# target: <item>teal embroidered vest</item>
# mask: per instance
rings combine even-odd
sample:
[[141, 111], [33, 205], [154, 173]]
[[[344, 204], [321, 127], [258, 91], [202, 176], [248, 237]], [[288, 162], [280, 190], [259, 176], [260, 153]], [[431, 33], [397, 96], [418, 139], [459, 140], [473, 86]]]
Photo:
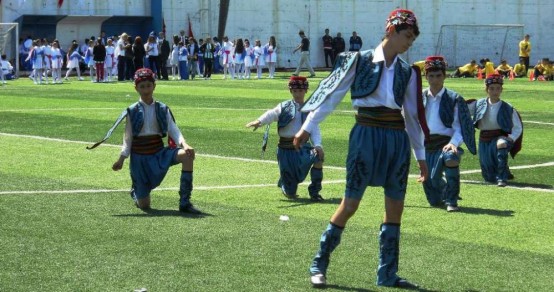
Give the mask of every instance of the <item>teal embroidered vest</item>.
[[[441, 97], [439, 108], [439, 116], [444, 126], [448, 128], [452, 128], [452, 124], [454, 120], [454, 111], [458, 98], [461, 98], [457, 93], [452, 91], [445, 88], [445, 91]], [[428, 90], [424, 90], [424, 97], [427, 97], [428, 93]], [[424, 98], [423, 100], [425, 107], [427, 104], [427, 98]]]
[[[469, 110], [462, 96], [451, 90], [445, 88], [445, 91], [441, 97], [439, 108], [439, 117], [446, 128], [451, 128], [455, 117], [455, 106], [458, 105], [458, 118], [461, 128], [462, 139], [472, 154], [476, 154], [475, 131]], [[429, 90], [425, 90], [424, 96], [427, 96]], [[424, 98], [423, 101], [426, 107], [427, 98]]]
[[[375, 63], [373, 61], [373, 50], [369, 50], [365, 51], [361, 51], [356, 70], [356, 76], [351, 87], [351, 93], [352, 99], [363, 98], [368, 96], [377, 89], [384, 66], [384, 62], [382, 61]], [[395, 73], [393, 84], [393, 89], [396, 105], [402, 106], [404, 99], [404, 97], [412, 71], [411, 66], [399, 57], [398, 58], [394, 69]]]
[[[129, 117], [131, 121], [133, 134], [134, 138], [138, 136], [143, 126], [144, 122], [144, 107], [141, 102], [137, 102], [129, 106], [127, 110]], [[155, 106], [156, 118], [160, 127], [162, 133], [162, 137], [167, 136], [168, 126], [167, 117], [168, 107], [161, 102], [155, 101]]]
[[[497, 121], [502, 130], [508, 134], [512, 132], [513, 124], [512, 118], [513, 112], [513, 107], [509, 104], [503, 101], [499, 101], [501, 102], [501, 106], [498, 113], [497, 117]], [[478, 123], [484, 116], [486, 112], [488, 105], [487, 98], [483, 98], [477, 101], [474, 116], [473, 122], [475, 127], [477, 127]]]

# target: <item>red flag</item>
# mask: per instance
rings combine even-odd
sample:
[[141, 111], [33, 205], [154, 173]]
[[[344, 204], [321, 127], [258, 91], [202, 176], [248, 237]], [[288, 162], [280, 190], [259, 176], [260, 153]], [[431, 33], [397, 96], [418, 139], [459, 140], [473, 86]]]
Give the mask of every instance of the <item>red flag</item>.
[[188, 17], [188, 36], [190, 37], [194, 37], [192, 30], [192, 25], [190, 19], [190, 17]]
[[58, 8], [62, 8], [61, 7], [63, 4], [63, 0], [58, 0], [58, 5], [57, 3]]

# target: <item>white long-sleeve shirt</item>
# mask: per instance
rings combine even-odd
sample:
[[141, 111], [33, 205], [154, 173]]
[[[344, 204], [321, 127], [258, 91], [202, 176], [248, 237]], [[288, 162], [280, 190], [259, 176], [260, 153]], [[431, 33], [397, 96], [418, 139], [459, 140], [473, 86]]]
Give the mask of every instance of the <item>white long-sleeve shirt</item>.
[[[144, 106], [144, 121], [143, 126], [138, 136], [162, 135], [160, 126], [157, 121], [156, 114], [155, 102], [153, 102], [149, 105], [140, 100], [139, 102]], [[121, 153], [122, 156], [127, 157], [130, 155], [130, 150], [132, 146], [133, 137], [132, 124], [128, 115], [126, 121], [125, 133], [123, 139], [123, 143]], [[167, 111], [168, 127], [168, 135], [174, 140], [177, 145], [181, 145], [185, 144], [185, 140], [176, 124], [175, 123], [172, 118], [168, 107]]]
[[427, 94], [422, 97], [427, 100], [425, 110], [426, 114], [426, 118], [427, 124], [431, 134], [435, 134], [447, 136], [451, 137], [450, 143], [458, 147], [460, 146], [463, 141], [463, 138], [461, 130], [461, 126], [459, 120], [458, 106], [455, 104], [454, 111], [454, 119], [452, 123], [452, 128], [447, 128], [443, 123], [441, 119], [439, 114], [440, 110], [440, 103], [445, 90], [444, 86], [434, 97], [429, 88], [427, 91], [426, 90]]
[[[419, 124], [417, 110], [417, 81], [416, 73], [413, 69], [406, 91], [402, 108], [396, 104], [393, 91], [394, 69], [398, 58], [397, 56], [391, 64], [386, 64], [383, 51], [382, 45], [380, 45], [374, 50], [373, 63], [384, 61], [385, 65], [381, 74], [378, 88], [373, 93], [366, 97], [352, 100], [353, 109], [357, 109], [361, 107], [373, 107], [384, 106], [393, 109], [402, 109], [405, 121], [406, 129], [412, 147], [417, 160], [425, 160], [424, 135], [422, 130]], [[354, 80], [356, 69], [355, 63], [346, 74], [344, 79], [334, 92], [314, 111], [310, 113], [302, 128], [304, 130], [311, 134], [314, 130], [336, 107], [342, 100], [350, 88]]]
[[[302, 113], [298, 110], [296, 110], [295, 116], [289, 124], [282, 128], [278, 130], [279, 137], [290, 138], [294, 138], [295, 134], [301, 129], [302, 125]], [[262, 125], [266, 125], [273, 122], [277, 122], [281, 113], [281, 105], [279, 104], [274, 108], [267, 111], [258, 118]], [[322, 147], [321, 140], [321, 136], [319, 126], [316, 126], [311, 134], [311, 139], [313, 146], [317, 146]], [[295, 105], [297, 109], [300, 109], [300, 105], [295, 102]]]
[[[478, 123], [478, 128], [481, 130], [495, 130], [502, 129], [498, 123], [497, 118], [502, 102], [491, 103], [489, 98], [487, 100], [487, 109], [484, 116]], [[518, 139], [522, 133], [523, 128], [522, 123], [515, 109], [514, 108], [512, 115], [512, 124], [513, 122], [512, 132], [507, 136], [514, 141]], [[468, 105], [471, 113], [475, 112], [476, 102], [472, 102], [472, 103]]]

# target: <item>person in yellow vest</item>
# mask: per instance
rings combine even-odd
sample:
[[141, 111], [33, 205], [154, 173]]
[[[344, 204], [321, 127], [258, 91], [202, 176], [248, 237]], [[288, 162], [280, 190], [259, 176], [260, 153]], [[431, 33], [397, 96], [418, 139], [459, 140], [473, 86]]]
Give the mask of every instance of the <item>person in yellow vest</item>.
[[497, 73], [509, 79], [510, 73], [513, 69], [507, 62], [504, 58], [502, 61], [501, 59], [501, 63], [496, 69]]
[[526, 70], [529, 68], [530, 62], [529, 64], [530, 59], [531, 47], [531, 43], [529, 42], [530, 36], [529, 34], [525, 34], [524, 38], [519, 44], [519, 57], [524, 59], [524, 63], [527, 69]]
[[535, 81], [538, 79], [551, 80], [552, 70], [552, 66], [550, 61], [549, 58], [543, 58], [534, 68], [534, 76], [533, 81]]
[[526, 77], [527, 75], [527, 68], [525, 64], [525, 60], [524, 59], [520, 57], [519, 63], [514, 66], [513, 71], [516, 78]]
[[475, 60], [471, 60], [471, 62], [461, 67], [458, 67], [455, 72], [450, 76], [452, 77], [471, 78], [475, 77], [476, 74], [479, 68]]
[[481, 65], [485, 72], [485, 76], [489, 77], [487, 76], [494, 74], [495, 74], [495, 70], [494, 63], [489, 60], [491, 59], [487, 58], [485, 58], [480, 60]]
[[546, 81], [553, 81], [554, 79], [554, 67], [552, 61], [551, 62], [548, 58], [547, 60], [548, 60], [545, 66], [544, 70], [543, 75]]

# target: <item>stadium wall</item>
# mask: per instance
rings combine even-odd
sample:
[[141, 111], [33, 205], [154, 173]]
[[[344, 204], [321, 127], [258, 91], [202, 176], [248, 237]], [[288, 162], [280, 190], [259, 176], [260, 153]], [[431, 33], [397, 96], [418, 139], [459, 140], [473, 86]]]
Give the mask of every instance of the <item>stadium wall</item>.
[[[353, 31], [357, 31], [364, 41], [363, 49], [373, 48], [379, 43], [383, 35], [384, 21], [388, 12], [397, 7], [412, 9], [418, 17], [421, 30], [421, 35], [410, 50], [404, 57], [411, 62], [423, 59], [428, 55], [434, 54], [440, 31], [442, 25], [463, 24], [525, 24], [525, 33], [531, 34], [532, 52], [532, 63], [543, 57], [554, 58], [552, 50], [551, 29], [554, 25], [554, 1], [522, 0], [493, 0], [487, 1], [465, 0], [433, 0], [427, 1], [399, 0], [292, 0], [247, 1], [231, 0], [225, 34], [232, 38], [260, 39], [265, 44], [271, 35], [276, 35], [279, 47], [278, 67], [293, 67], [297, 65], [298, 54], [293, 55], [292, 50], [299, 43], [298, 30], [303, 29], [312, 41], [311, 56], [312, 64], [319, 67], [324, 66], [321, 37], [325, 28], [329, 28], [332, 36], [340, 31], [348, 46], [348, 40]], [[152, 16], [151, 1], [127, 0], [96, 1], [90, 0], [65, 0], [60, 8], [57, 7], [58, 0], [27, 1], [23, 0], [2, 0], [0, 8], [0, 22], [13, 22], [23, 15], [114, 16], [142, 16], [151, 17], [155, 20], [161, 18]], [[196, 38], [216, 35], [218, 24], [219, 0], [163, 0], [161, 11], [168, 35], [176, 34], [181, 28], [188, 32], [189, 20]], [[487, 43], [483, 43], [483, 57], [490, 57], [496, 64], [495, 52], [487, 52]], [[85, 35], [75, 36], [79, 41], [89, 36], [90, 22]], [[511, 44], [516, 50], [518, 44]]]

